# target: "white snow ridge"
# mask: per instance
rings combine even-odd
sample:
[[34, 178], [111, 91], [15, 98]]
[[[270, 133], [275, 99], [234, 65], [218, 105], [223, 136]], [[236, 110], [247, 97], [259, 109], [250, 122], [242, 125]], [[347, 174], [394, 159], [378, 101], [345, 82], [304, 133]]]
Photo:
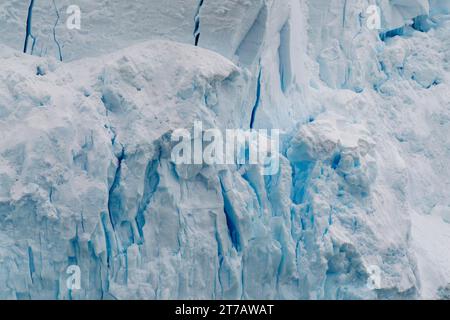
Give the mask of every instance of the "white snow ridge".
[[[103, 0], [0, 0], [0, 299], [449, 299], [450, 290], [450, 0]], [[279, 150], [271, 149], [278, 159], [277, 170], [265, 175], [261, 164], [232, 163], [175, 163], [171, 156], [174, 144], [171, 134], [178, 129], [192, 130], [199, 121], [205, 129], [280, 130]], [[68, 25], [79, 12], [79, 28]], [[192, 145], [206, 143], [193, 134]], [[66, 10], [75, 4], [80, 10]]]

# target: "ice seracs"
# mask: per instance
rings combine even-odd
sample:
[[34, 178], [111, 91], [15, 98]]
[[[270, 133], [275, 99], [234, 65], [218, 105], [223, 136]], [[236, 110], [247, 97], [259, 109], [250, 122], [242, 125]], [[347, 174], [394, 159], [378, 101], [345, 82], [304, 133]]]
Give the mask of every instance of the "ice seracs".
[[[80, 1], [82, 30], [65, 29], [63, 13], [58, 21], [52, 0], [36, 2], [33, 8], [33, 35], [37, 38], [32, 55], [22, 53], [28, 4], [17, 0], [0, 3], [0, 69], [0, 299], [312, 299], [429, 298], [445, 297], [450, 277], [448, 206], [450, 113], [449, 106], [449, 7], [440, 1], [375, 1], [381, 10], [381, 30], [367, 28], [364, 12], [372, 2], [314, 0], [203, 1], [199, 11], [199, 0], [143, 1]], [[178, 129], [191, 129], [198, 120], [207, 129], [280, 130], [278, 171], [264, 175], [261, 165], [248, 163], [183, 165], [175, 163], [171, 156], [174, 144], [170, 136]], [[66, 286], [69, 266], [80, 267], [80, 289], [71, 290]], [[60, 63], [55, 31], [64, 54], [64, 63]], [[62, 14], [69, 2], [57, 1]], [[196, 47], [192, 36], [201, 34]]]

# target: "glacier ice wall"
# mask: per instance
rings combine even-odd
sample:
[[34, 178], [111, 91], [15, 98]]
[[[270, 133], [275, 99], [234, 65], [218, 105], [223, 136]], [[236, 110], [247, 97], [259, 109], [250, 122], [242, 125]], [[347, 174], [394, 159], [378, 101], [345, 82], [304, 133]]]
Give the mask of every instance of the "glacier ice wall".
[[[362, 0], [263, 0], [77, 1], [82, 11], [81, 31], [65, 29], [66, 9], [73, 1], [35, 1], [32, 12], [30, 46], [22, 55], [30, 1], [0, 2], [0, 135], [0, 299], [173, 299], [178, 298], [241, 299], [346, 299], [435, 297], [439, 289], [450, 283], [450, 258], [448, 248], [450, 199], [447, 191], [450, 183], [449, 148], [450, 91], [448, 87], [450, 37], [449, 6], [445, 0], [380, 0], [381, 30], [368, 30], [366, 8], [374, 2]], [[280, 169], [276, 175], [263, 177], [256, 166], [180, 166], [172, 163], [170, 133], [177, 128], [189, 127], [197, 120], [209, 127], [283, 129]], [[81, 267], [81, 290], [69, 290], [66, 285], [68, 265]], [[381, 284], [376, 289], [368, 285], [372, 266], [380, 268]]]

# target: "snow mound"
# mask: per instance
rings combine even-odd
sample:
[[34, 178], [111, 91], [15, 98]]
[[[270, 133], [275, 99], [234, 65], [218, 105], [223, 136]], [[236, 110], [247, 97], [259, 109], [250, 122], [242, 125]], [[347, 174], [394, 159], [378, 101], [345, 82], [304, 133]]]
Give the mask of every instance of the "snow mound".
[[[64, 28], [66, 1], [36, 1], [27, 54], [22, 53], [29, 2], [15, 0], [0, 3], [0, 174], [0, 299], [303, 299], [434, 298], [445, 295], [450, 279], [450, 262], [448, 258], [450, 165], [449, 8], [443, 1], [377, 1], [382, 13], [382, 30], [368, 30], [366, 11], [370, 1], [244, 0], [178, 1], [79, 1], [83, 14], [81, 31]], [[217, 164], [180, 165], [172, 162], [173, 132], [178, 129], [191, 130], [199, 120], [205, 129], [280, 129], [279, 171], [265, 176], [259, 165]], [[81, 269], [81, 289], [67, 288], [67, 267], [75, 265]]]

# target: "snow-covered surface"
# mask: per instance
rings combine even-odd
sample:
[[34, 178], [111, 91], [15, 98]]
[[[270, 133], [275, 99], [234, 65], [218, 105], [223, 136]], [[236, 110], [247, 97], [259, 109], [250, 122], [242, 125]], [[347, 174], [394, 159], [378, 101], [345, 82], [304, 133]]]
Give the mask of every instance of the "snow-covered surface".
[[[0, 1], [0, 241], [0, 299], [134, 299], [217, 298], [304, 299], [437, 298], [438, 289], [450, 284], [450, 84], [450, 0], [380, 0], [381, 30], [369, 30], [366, 26], [366, 9], [373, 2], [362, 0], [197, 0], [76, 1], [82, 11], [81, 30], [67, 30], [65, 10], [73, 1], [35, 1], [31, 31], [36, 40], [32, 54], [22, 54], [29, 1], [4, 0]], [[280, 171], [274, 176], [262, 176], [258, 166], [176, 165], [171, 161], [171, 131], [191, 127], [195, 121], [202, 121], [204, 127], [281, 129]], [[81, 290], [68, 290], [66, 284], [68, 265], [81, 267]], [[369, 282], [374, 265], [380, 272], [380, 286], [373, 289]]]

